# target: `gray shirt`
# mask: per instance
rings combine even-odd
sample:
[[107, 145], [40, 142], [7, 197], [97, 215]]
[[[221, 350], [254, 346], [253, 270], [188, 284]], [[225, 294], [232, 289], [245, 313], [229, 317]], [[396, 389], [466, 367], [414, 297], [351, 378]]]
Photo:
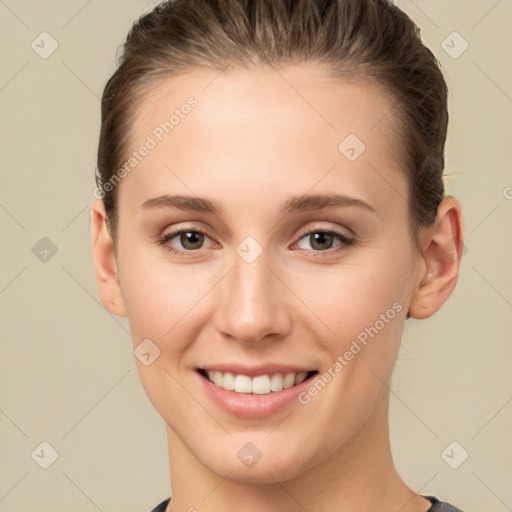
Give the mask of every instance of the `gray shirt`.
[[[461, 510], [446, 502], [439, 501], [435, 496], [431, 496], [421, 495], [425, 498], [430, 501], [431, 501], [432, 505], [427, 512], [463, 512]], [[165, 512], [167, 506], [171, 498], [168, 498], [155, 507], [151, 512]]]

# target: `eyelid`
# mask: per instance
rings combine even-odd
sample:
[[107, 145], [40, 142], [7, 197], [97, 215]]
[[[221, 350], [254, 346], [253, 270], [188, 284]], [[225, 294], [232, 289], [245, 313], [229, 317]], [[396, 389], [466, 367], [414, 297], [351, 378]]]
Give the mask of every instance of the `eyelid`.
[[175, 226], [165, 228], [162, 232], [158, 237], [159, 239], [163, 237], [171, 236], [175, 236], [183, 232], [195, 232], [200, 233], [206, 235], [210, 238], [214, 238], [210, 234], [208, 229], [200, 225], [195, 225], [191, 224], [187, 225], [187, 223], [181, 223]]
[[347, 228], [344, 228], [351, 233], [346, 233], [342, 232], [342, 228], [336, 227], [327, 227], [324, 225], [310, 225], [306, 228], [302, 229], [297, 236], [297, 241], [301, 239], [306, 235], [310, 234], [314, 232], [331, 232], [341, 236], [347, 239], [353, 239], [355, 236], [353, 232]]

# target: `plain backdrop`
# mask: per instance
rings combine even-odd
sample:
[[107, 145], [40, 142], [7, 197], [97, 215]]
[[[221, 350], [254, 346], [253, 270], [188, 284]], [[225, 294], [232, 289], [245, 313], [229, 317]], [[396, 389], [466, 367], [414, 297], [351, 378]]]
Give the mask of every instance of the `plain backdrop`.
[[[0, 416], [0, 512], [85, 512], [104, 511], [147, 512], [170, 493], [165, 424], [150, 404], [138, 379], [127, 320], [110, 316], [99, 303], [90, 250], [90, 209], [100, 118], [100, 99], [105, 82], [115, 68], [116, 49], [123, 41], [132, 22], [156, 2], [132, 1], [0, 1], [0, 56], [1, 159], [0, 218], [2, 232], [0, 290], [2, 337]], [[449, 85], [451, 118], [446, 156], [448, 191], [463, 203], [466, 240], [459, 284], [446, 305], [432, 319], [408, 321], [392, 384], [390, 426], [393, 451], [399, 471], [414, 490], [454, 503], [466, 512], [512, 510], [512, 245], [512, 62], [510, 48], [511, 0], [400, 0], [399, 4], [420, 26], [424, 40], [440, 60]], [[58, 456], [47, 469], [40, 467]]]

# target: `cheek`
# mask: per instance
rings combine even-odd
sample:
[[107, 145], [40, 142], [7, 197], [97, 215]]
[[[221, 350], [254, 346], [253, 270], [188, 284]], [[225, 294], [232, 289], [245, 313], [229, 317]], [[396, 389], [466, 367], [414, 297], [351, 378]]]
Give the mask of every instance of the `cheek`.
[[148, 398], [154, 407], [168, 418], [173, 417], [170, 413], [175, 407], [179, 407], [183, 400], [182, 389], [175, 379], [179, 378], [181, 358], [197, 336], [196, 327], [193, 320], [196, 309], [200, 308], [199, 300], [204, 288], [198, 281], [199, 276], [192, 271], [192, 266], [185, 268], [170, 264], [161, 258], [155, 258], [156, 251], [136, 250], [135, 246], [130, 252], [125, 251], [120, 261], [119, 274], [122, 293], [129, 320], [134, 350], [144, 340], [150, 339], [160, 351], [158, 357], [147, 367], [138, 360], [136, 364], [140, 379]]
[[161, 351], [159, 362], [175, 373], [178, 365], [187, 363], [182, 357], [199, 336], [211, 304], [212, 296], [207, 293], [212, 290], [218, 277], [216, 270], [199, 270], [192, 264], [174, 264], [170, 262], [164, 249], [154, 248], [137, 250], [134, 243], [134, 250], [125, 252], [120, 263], [120, 281], [123, 298], [126, 307], [134, 348], [145, 339], [151, 339]]
[[[310, 291], [305, 302], [321, 318], [322, 322], [317, 321], [316, 338], [328, 356], [324, 370], [326, 380], [333, 376], [328, 393], [332, 402], [332, 422], [339, 422], [340, 432], [351, 427], [344, 422], [363, 420], [363, 416], [370, 411], [384, 388], [384, 383], [393, 371], [400, 346], [407, 310], [408, 279], [411, 272], [410, 253], [405, 248], [399, 253], [394, 249], [369, 251], [354, 260], [354, 264], [339, 267], [326, 274], [317, 273], [314, 288], [309, 286]], [[343, 412], [338, 411], [338, 402], [341, 397], [354, 412], [352, 420], [346, 419]], [[304, 284], [300, 293], [306, 293], [308, 287]]]
[[326, 333], [334, 340], [344, 340], [353, 339], [360, 332], [378, 322], [378, 327], [381, 327], [380, 319], [383, 314], [387, 332], [399, 332], [394, 320], [405, 316], [405, 302], [409, 291], [408, 286], [411, 273], [411, 267], [408, 253], [386, 255], [376, 251], [373, 256], [361, 258], [354, 257], [353, 262], [334, 267], [327, 272], [323, 270], [312, 273], [308, 279], [296, 275], [297, 293], [322, 322], [326, 328]]
[[[311, 409], [327, 425], [325, 435], [332, 436], [332, 432], [339, 432], [338, 441], [344, 435], [361, 425], [374, 408], [382, 392], [386, 391], [385, 383], [393, 371], [400, 345], [406, 316], [407, 276], [403, 274], [409, 272], [408, 253], [404, 252], [394, 258], [373, 257], [350, 267], [334, 269], [327, 275], [316, 275], [315, 288], [309, 287], [309, 295], [304, 295], [306, 303], [323, 321], [315, 321], [315, 334], [326, 356], [320, 377], [325, 383], [325, 391], [316, 391], [324, 388], [319, 384], [315, 389], [309, 388], [304, 400], [311, 400]], [[304, 285], [300, 292], [304, 294], [308, 288]]]
[[119, 275], [122, 294], [130, 323], [133, 340], [135, 345], [140, 337], [161, 340], [171, 335], [172, 326], [185, 314], [184, 305], [189, 304], [194, 294], [194, 288], [191, 284], [188, 273], [165, 265], [160, 261], [155, 260], [154, 255], [147, 251], [137, 250], [135, 244], [131, 250], [120, 254]]

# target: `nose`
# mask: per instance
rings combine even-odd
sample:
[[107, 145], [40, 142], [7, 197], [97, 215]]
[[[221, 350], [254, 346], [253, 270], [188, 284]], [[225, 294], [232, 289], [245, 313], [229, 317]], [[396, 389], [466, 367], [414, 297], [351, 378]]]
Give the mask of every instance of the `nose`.
[[265, 250], [255, 261], [247, 262], [237, 254], [234, 255], [232, 268], [223, 280], [215, 298], [218, 305], [215, 314], [215, 323], [217, 331], [226, 336], [246, 345], [256, 345], [283, 337], [290, 331], [291, 321], [289, 306], [290, 297], [286, 295], [287, 290], [281, 279], [277, 277], [278, 273], [272, 268], [272, 263]]

